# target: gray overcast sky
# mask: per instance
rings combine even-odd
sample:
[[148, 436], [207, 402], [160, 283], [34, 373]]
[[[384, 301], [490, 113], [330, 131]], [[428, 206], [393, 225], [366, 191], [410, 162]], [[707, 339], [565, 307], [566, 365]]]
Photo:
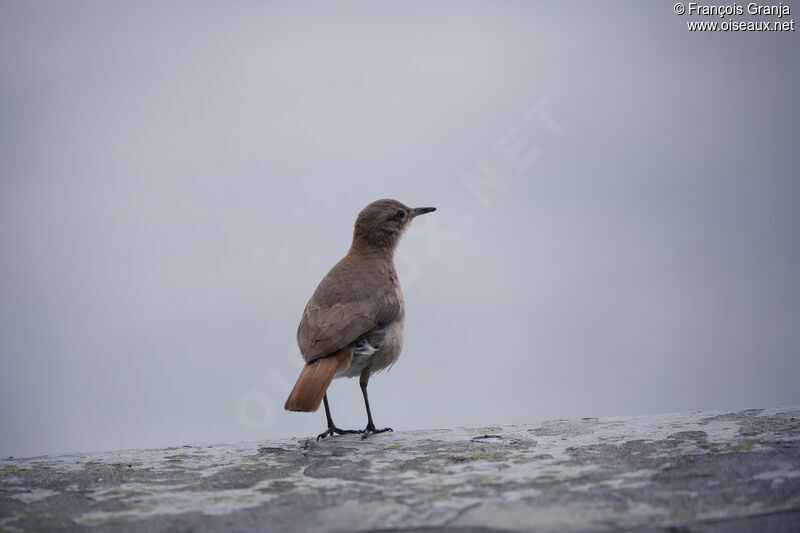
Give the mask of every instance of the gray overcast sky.
[[[3, 1], [0, 11], [0, 456], [313, 435], [324, 429], [324, 415], [286, 413], [281, 408], [301, 365], [294, 338], [302, 309], [321, 277], [347, 250], [356, 213], [367, 203], [386, 196], [440, 210], [417, 221], [401, 243], [397, 262], [407, 301], [406, 344], [397, 366], [370, 381], [375, 422], [398, 430], [703, 409], [800, 404], [800, 219], [797, 159], [800, 148], [800, 58], [797, 33], [688, 32], [685, 20], [721, 20], [675, 15], [672, 2], [500, 2], [338, 3], [20, 2]], [[340, 427], [364, 427], [365, 416], [356, 380], [338, 380], [329, 391], [334, 417]]]

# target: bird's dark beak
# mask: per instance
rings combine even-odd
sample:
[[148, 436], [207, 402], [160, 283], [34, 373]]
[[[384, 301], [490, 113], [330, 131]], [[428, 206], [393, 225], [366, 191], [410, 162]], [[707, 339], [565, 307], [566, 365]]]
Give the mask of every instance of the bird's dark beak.
[[410, 215], [411, 218], [427, 213], [431, 212], [436, 211], [436, 207], [419, 207], [413, 209]]

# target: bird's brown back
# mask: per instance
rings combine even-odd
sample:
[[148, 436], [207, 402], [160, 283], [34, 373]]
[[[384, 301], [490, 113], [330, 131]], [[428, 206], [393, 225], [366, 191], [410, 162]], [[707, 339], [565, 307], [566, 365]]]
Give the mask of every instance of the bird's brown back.
[[393, 262], [391, 256], [352, 250], [335, 265], [320, 283], [305, 308], [297, 333], [297, 342], [307, 363], [330, 355], [356, 341], [371, 330], [396, 320], [403, 313], [403, 300]]

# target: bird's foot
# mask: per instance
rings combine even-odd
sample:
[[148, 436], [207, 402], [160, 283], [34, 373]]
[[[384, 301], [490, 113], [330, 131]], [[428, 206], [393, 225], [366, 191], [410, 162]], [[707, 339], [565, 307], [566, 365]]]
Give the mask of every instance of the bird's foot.
[[319, 434], [316, 439], [318, 441], [327, 437], [335, 434], [339, 435], [352, 434], [359, 434], [363, 432], [360, 430], [343, 430], [333, 425], [330, 425], [327, 430]]
[[369, 424], [364, 430], [360, 431], [362, 440], [366, 438], [372, 434], [376, 434], [386, 432], [392, 432], [393, 430], [392, 428], [388, 427], [380, 429], [375, 428], [374, 424]]

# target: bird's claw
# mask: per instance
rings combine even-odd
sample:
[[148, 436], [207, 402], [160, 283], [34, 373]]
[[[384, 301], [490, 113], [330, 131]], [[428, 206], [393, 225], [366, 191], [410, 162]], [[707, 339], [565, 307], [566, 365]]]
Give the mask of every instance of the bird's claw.
[[323, 439], [329, 436], [336, 434], [340, 435], [351, 434], [359, 434], [363, 432], [360, 430], [344, 430], [340, 429], [335, 426], [330, 426], [327, 430], [321, 433], [317, 436], [316, 441], [318, 441], [322, 438]]
[[392, 428], [388, 427], [380, 429], [376, 429], [374, 426], [370, 427], [368, 427], [361, 431], [360, 430], [362, 440], [367, 438], [370, 434], [376, 434], [386, 432], [392, 432], [393, 430]]

